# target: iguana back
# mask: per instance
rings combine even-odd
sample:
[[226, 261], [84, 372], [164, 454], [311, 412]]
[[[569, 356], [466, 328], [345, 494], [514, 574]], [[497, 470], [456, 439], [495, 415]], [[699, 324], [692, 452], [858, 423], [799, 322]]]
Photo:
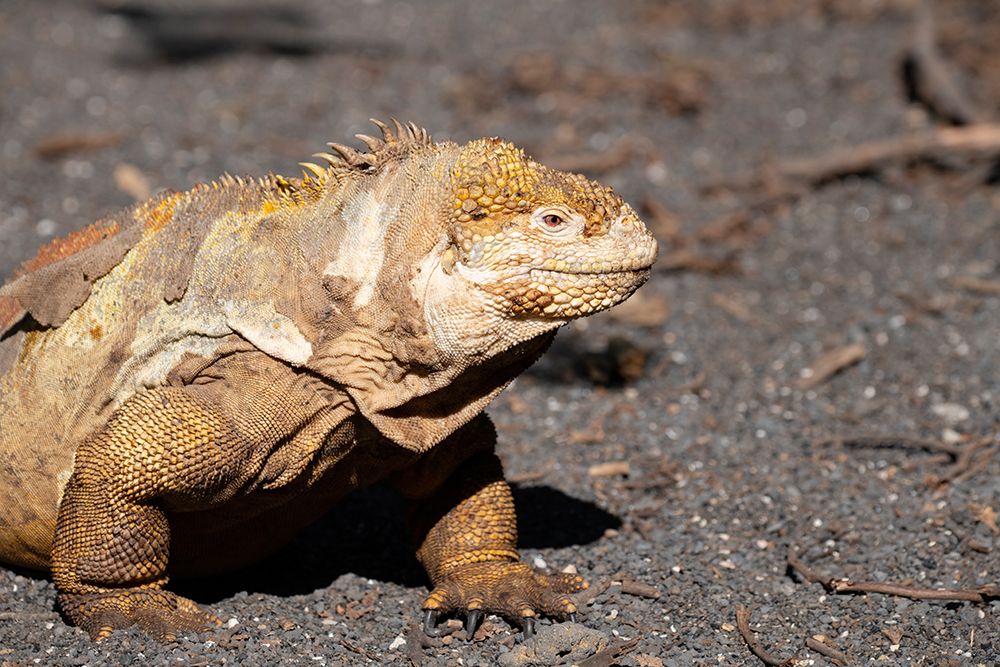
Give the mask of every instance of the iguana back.
[[71, 475], [76, 445], [104, 424], [115, 407], [141, 387], [163, 384], [169, 371], [185, 353], [208, 354], [231, 341], [231, 332], [217, 322], [174, 319], [165, 316], [171, 304], [183, 302], [197, 250], [224, 214], [242, 204], [263, 202], [267, 183], [227, 180], [184, 193], [165, 193], [145, 203], [119, 211], [70, 236], [44, 246], [0, 291], [0, 560], [32, 568], [46, 568], [62, 489]]

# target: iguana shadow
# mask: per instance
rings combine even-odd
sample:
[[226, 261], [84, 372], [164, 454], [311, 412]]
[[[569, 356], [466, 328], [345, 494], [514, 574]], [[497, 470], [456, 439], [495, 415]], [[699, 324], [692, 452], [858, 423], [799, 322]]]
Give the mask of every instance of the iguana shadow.
[[116, 64], [125, 67], [144, 67], [155, 64], [178, 65], [242, 53], [302, 58], [330, 53], [372, 57], [384, 57], [394, 54], [395, 49], [388, 43], [357, 39], [333, 38], [321, 26], [318, 18], [300, 8], [277, 3], [262, 5], [203, 6], [196, 4], [186, 7], [156, 7], [144, 2], [127, 2], [103, 7], [100, 11], [123, 19], [134, 44], [125, 43], [124, 50], [117, 53]]
[[638, 380], [646, 375], [659, 351], [635, 340], [632, 335], [615, 335], [595, 346], [585, 333], [574, 327], [559, 333], [545, 354], [530, 368], [519, 377], [519, 382], [534, 381], [551, 385], [578, 385], [583, 384], [615, 390]]
[[[303, 595], [328, 586], [341, 574], [352, 573], [365, 578], [413, 587], [426, 586], [427, 578], [416, 558], [404, 524], [405, 501], [390, 489], [378, 485], [351, 495], [320, 521], [308, 527], [278, 553], [248, 568], [210, 577], [172, 580], [171, 589], [204, 604], [211, 604], [242, 591], [283, 596]], [[519, 547], [523, 550], [554, 548], [593, 543], [608, 529], [621, 527], [619, 518], [589, 502], [577, 499], [549, 486], [513, 487], [513, 493], [518, 512]]]

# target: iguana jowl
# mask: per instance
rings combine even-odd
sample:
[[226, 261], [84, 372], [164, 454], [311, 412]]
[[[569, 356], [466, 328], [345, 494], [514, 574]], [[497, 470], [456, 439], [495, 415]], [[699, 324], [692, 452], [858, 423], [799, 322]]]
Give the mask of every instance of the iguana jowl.
[[386, 479], [411, 501], [410, 525], [434, 588], [423, 604], [429, 626], [440, 612], [464, 612], [473, 626], [485, 611], [499, 613], [530, 626], [537, 613], [563, 617], [576, 611], [567, 594], [585, 585], [579, 576], [539, 574], [518, 560], [514, 505], [494, 449], [495, 435], [483, 407], [545, 350], [557, 328], [574, 318], [603, 310], [625, 299], [647, 279], [657, 244], [630, 207], [609, 189], [579, 176], [548, 169], [501, 139], [436, 144], [418, 127], [377, 123], [383, 138], [358, 135], [370, 148], [366, 153], [336, 144], [300, 180], [275, 176], [251, 181], [227, 177], [184, 193], [165, 193], [46, 247], [0, 290], [0, 561], [51, 571], [65, 615], [97, 639], [132, 623], [161, 638], [219, 622], [210, 612], [164, 589], [170, 573], [209, 573], [241, 565], [273, 551], [353, 489]]

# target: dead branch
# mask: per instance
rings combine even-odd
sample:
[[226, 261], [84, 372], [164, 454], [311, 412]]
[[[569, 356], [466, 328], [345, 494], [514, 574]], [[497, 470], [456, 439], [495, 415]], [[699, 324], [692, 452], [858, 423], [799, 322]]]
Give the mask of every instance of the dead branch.
[[1000, 449], [1000, 441], [993, 442], [997, 434], [995, 432], [973, 441], [964, 447], [954, 463], [945, 470], [941, 477], [936, 480], [936, 485], [952, 482], [958, 482], [968, 479], [986, 467]]
[[602, 152], [584, 152], [553, 155], [546, 160], [546, 164], [555, 169], [572, 172], [584, 172], [590, 174], [598, 174], [613, 170], [626, 164], [632, 158], [634, 151], [634, 146], [632, 141], [626, 138]]
[[668, 241], [676, 241], [682, 236], [683, 232], [679, 218], [660, 201], [648, 196], [642, 200], [642, 208], [649, 218], [652, 228], [657, 236]]
[[731, 275], [740, 273], [740, 264], [735, 255], [731, 253], [722, 257], [716, 257], [693, 250], [679, 250], [662, 257], [655, 265], [655, 269], [660, 272], [666, 272], [685, 271], [716, 275]]
[[810, 367], [810, 373], [801, 377], [797, 383], [798, 387], [803, 390], [808, 390], [817, 386], [840, 371], [862, 360], [866, 354], [866, 349], [863, 345], [855, 343], [838, 348], [824, 354], [813, 362]]
[[750, 189], [767, 186], [772, 186], [790, 189], [789, 182], [815, 185], [848, 175], [874, 171], [891, 163], [908, 162], [940, 156], [971, 157], [1000, 157], [1000, 123], [979, 123], [961, 127], [945, 127], [910, 133], [836, 149], [814, 157], [785, 159], [769, 166], [759, 167], [750, 172], [708, 184], [705, 189]]
[[951, 481], [956, 482], [964, 481], [983, 471], [1000, 451], [1000, 443], [997, 443], [984, 450], [982, 454], [969, 464], [968, 468], [955, 476]]
[[976, 293], [988, 295], [1000, 295], [1000, 280], [992, 280], [979, 278], [971, 276], [954, 276], [948, 282], [954, 287]]
[[837, 594], [877, 593], [913, 599], [964, 601], [979, 603], [987, 603], [1000, 598], [1000, 586], [993, 585], [972, 589], [931, 589], [891, 583], [866, 581], [856, 582], [849, 579], [825, 577], [809, 567], [799, 558], [795, 547], [789, 547], [786, 558], [789, 568], [807, 582], [820, 584], [828, 593]]
[[80, 131], [71, 130], [50, 135], [42, 139], [34, 146], [33, 151], [36, 157], [45, 160], [51, 160], [60, 159], [72, 154], [95, 151], [118, 145], [125, 138], [121, 132], [91, 131], [84, 130]]
[[749, 624], [750, 618], [750, 611], [745, 607], [739, 604], [736, 608], [736, 619], [737, 627], [741, 635], [751, 652], [765, 664], [774, 667], [788, 667], [797, 664], [798, 660], [794, 658], [783, 659], [779, 657], [775, 656], [764, 649], [757, 640], [751, 629]]
[[637, 638], [626, 640], [616, 639], [610, 646], [579, 662], [579, 667], [611, 667], [611, 665], [617, 664], [618, 659], [630, 652], [639, 644], [641, 638]]
[[877, 582], [854, 582], [848, 579], [839, 580], [835, 579], [830, 581], [830, 593], [877, 593], [914, 599], [958, 601], [966, 601], [978, 603], [987, 603], [995, 599], [1000, 599], [1000, 587], [994, 586], [987, 586], [976, 589], [930, 589], [897, 584]]
[[573, 596], [574, 601], [578, 607], [589, 606], [598, 597], [608, 590], [611, 585], [611, 579], [606, 578], [597, 581], [587, 588]]
[[704, 388], [705, 384], [706, 376], [703, 371], [699, 371], [693, 379], [683, 384], [669, 388], [668, 396], [679, 396], [690, 393], [693, 394], [700, 394]]
[[697, 235], [699, 240], [716, 243], [725, 241], [735, 236], [750, 223], [753, 216], [753, 210], [748, 207], [731, 210], [704, 225], [698, 230]]
[[825, 589], [830, 579], [824, 577], [801, 561], [798, 556], [798, 550], [794, 547], [789, 547], [786, 557], [787, 565], [805, 581], [809, 583], [820, 583]]
[[916, 96], [934, 112], [954, 123], [967, 125], [988, 120], [988, 116], [968, 97], [956, 78], [953, 69], [943, 58], [938, 47], [936, 37], [936, 26], [931, 1], [924, 0], [916, 4], [914, 34], [907, 58], [912, 74], [913, 85]]
[[727, 295], [717, 292], [710, 295], [710, 299], [711, 303], [727, 314], [743, 323], [750, 323], [759, 324], [758, 319], [748, 308], [737, 300]]
[[656, 599], [660, 598], [662, 594], [658, 588], [652, 585], [642, 582], [626, 576], [621, 578], [621, 589], [623, 593], [634, 596], [650, 599]]
[[947, 454], [953, 459], [957, 459], [964, 449], [956, 444], [947, 443], [936, 439], [898, 434], [879, 435], [875, 434], [835, 434], [820, 439], [816, 444], [821, 447], [835, 444], [845, 446], [881, 448], [890, 448], [897, 447], [920, 449], [930, 452]]
[[838, 665], [846, 665], [850, 661], [848, 656], [843, 652], [827, 644], [812, 637], [810, 637], [805, 640], [806, 647], [815, 652], [829, 658]]

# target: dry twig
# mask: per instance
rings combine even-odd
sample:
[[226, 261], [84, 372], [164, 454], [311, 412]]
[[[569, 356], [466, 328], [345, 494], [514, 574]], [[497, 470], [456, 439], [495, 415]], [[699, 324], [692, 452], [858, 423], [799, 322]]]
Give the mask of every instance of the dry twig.
[[36, 157], [46, 160], [60, 159], [72, 154], [98, 150], [115, 146], [123, 140], [124, 136], [121, 132], [92, 131], [68, 131], [50, 135], [39, 141], [34, 147], [33, 151]]
[[668, 241], [674, 241], [682, 236], [682, 230], [680, 221], [677, 216], [660, 201], [651, 197], [645, 197], [642, 202], [642, 208], [647, 215], [652, 228], [658, 237]]
[[963, 451], [963, 447], [931, 438], [925, 438], [901, 434], [888, 434], [884, 435], [874, 434], [835, 434], [820, 439], [816, 444], [821, 447], [835, 444], [845, 446], [884, 448], [898, 447], [921, 449], [930, 452], [948, 454], [952, 459], [956, 459]]
[[952, 286], [972, 292], [988, 295], [1000, 295], [1000, 280], [992, 280], [968, 276], [954, 276], [948, 281]]
[[657, 587], [634, 579], [630, 577], [624, 576], [620, 579], [622, 592], [629, 595], [651, 599], [657, 599], [661, 597], [661, 592]]
[[693, 250], [682, 249], [664, 256], [655, 264], [655, 269], [662, 272], [685, 271], [717, 275], [737, 274], [741, 271], [738, 259], [732, 254], [722, 257], [716, 257]]
[[996, 439], [999, 432], [995, 431], [962, 445], [949, 443], [930, 438], [894, 434], [882, 435], [841, 435], [837, 434], [820, 439], [816, 444], [822, 446], [837, 444], [846, 446], [877, 447], [885, 448], [898, 446], [922, 449], [929, 452], [945, 455], [953, 461], [940, 475], [931, 477], [929, 483], [936, 487], [944, 484], [965, 481], [985, 469], [1000, 451], [1000, 439]]
[[799, 388], [803, 390], [808, 390], [817, 386], [840, 371], [860, 361], [866, 355], [866, 349], [863, 345], [856, 343], [840, 347], [824, 354], [811, 364], [809, 374], [801, 377], [797, 383]]
[[963, 448], [953, 464], [946, 469], [940, 478], [935, 480], [935, 486], [951, 482], [959, 482], [970, 478], [985, 468], [1000, 450], [1000, 440], [994, 441], [998, 433], [994, 432], [972, 441]]
[[716, 292], [710, 295], [710, 301], [714, 305], [727, 314], [744, 323], [761, 324], [758, 319], [747, 307], [737, 300], [723, 293]]
[[775, 656], [764, 649], [757, 640], [749, 626], [750, 616], [750, 611], [741, 605], [736, 607], [736, 619], [737, 627], [742, 637], [753, 654], [757, 657], [765, 664], [774, 667], [789, 667], [798, 663], [797, 659], [793, 658], [783, 659], [779, 657]]
[[814, 157], [785, 159], [770, 166], [759, 167], [750, 172], [710, 184], [707, 189], [751, 189], [763, 186], [770, 186], [787, 189], [802, 183], [814, 185], [848, 175], [873, 171], [892, 163], [906, 162], [946, 155], [960, 157], [1000, 157], [1000, 123], [979, 123], [962, 127], [946, 127], [917, 132], [861, 143], [851, 147], [838, 148]]
[[817, 639], [811, 637], [806, 639], [805, 644], [809, 649], [829, 658], [838, 665], [844, 665], [848, 664], [849, 660], [848, 656], [843, 652]]
[[626, 138], [621, 140], [613, 146], [602, 152], [583, 152], [551, 156], [546, 159], [546, 163], [553, 168], [563, 171], [597, 174], [613, 170], [626, 164], [633, 157], [634, 147], [632, 141]]
[[594, 477], [623, 476], [628, 476], [632, 470], [629, 461], [609, 461], [591, 465], [588, 470], [589, 476]]
[[618, 659], [630, 652], [639, 644], [640, 638], [626, 640], [617, 639], [610, 646], [577, 663], [581, 667], [611, 667], [611, 665], [617, 664]]
[[915, 95], [935, 112], [955, 123], [968, 124], [985, 121], [989, 118], [972, 102], [956, 79], [951, 67], [943, 58], [938, 48], [936, 37], [936, 27], [931, 2], [927, 0], [923, 0], [916, 5], [914, 37], [908, 55], [908, 62], [912, 75]]
[[809, 567], [799, 558], [795, 547], [790, 547], [786, 557], [789, 568], [809, 583], [819, 583], [828, 593], [837, 594], [878, 593], [913, 599], [964, 601], [979, 603], [986, 603], [1000, 598], [1000, 586], [991, 585], [973, 589], [931, 589], [891, 583], [863, 581], [857, 582], [844, 578], [839, 579], [824, 576]]

